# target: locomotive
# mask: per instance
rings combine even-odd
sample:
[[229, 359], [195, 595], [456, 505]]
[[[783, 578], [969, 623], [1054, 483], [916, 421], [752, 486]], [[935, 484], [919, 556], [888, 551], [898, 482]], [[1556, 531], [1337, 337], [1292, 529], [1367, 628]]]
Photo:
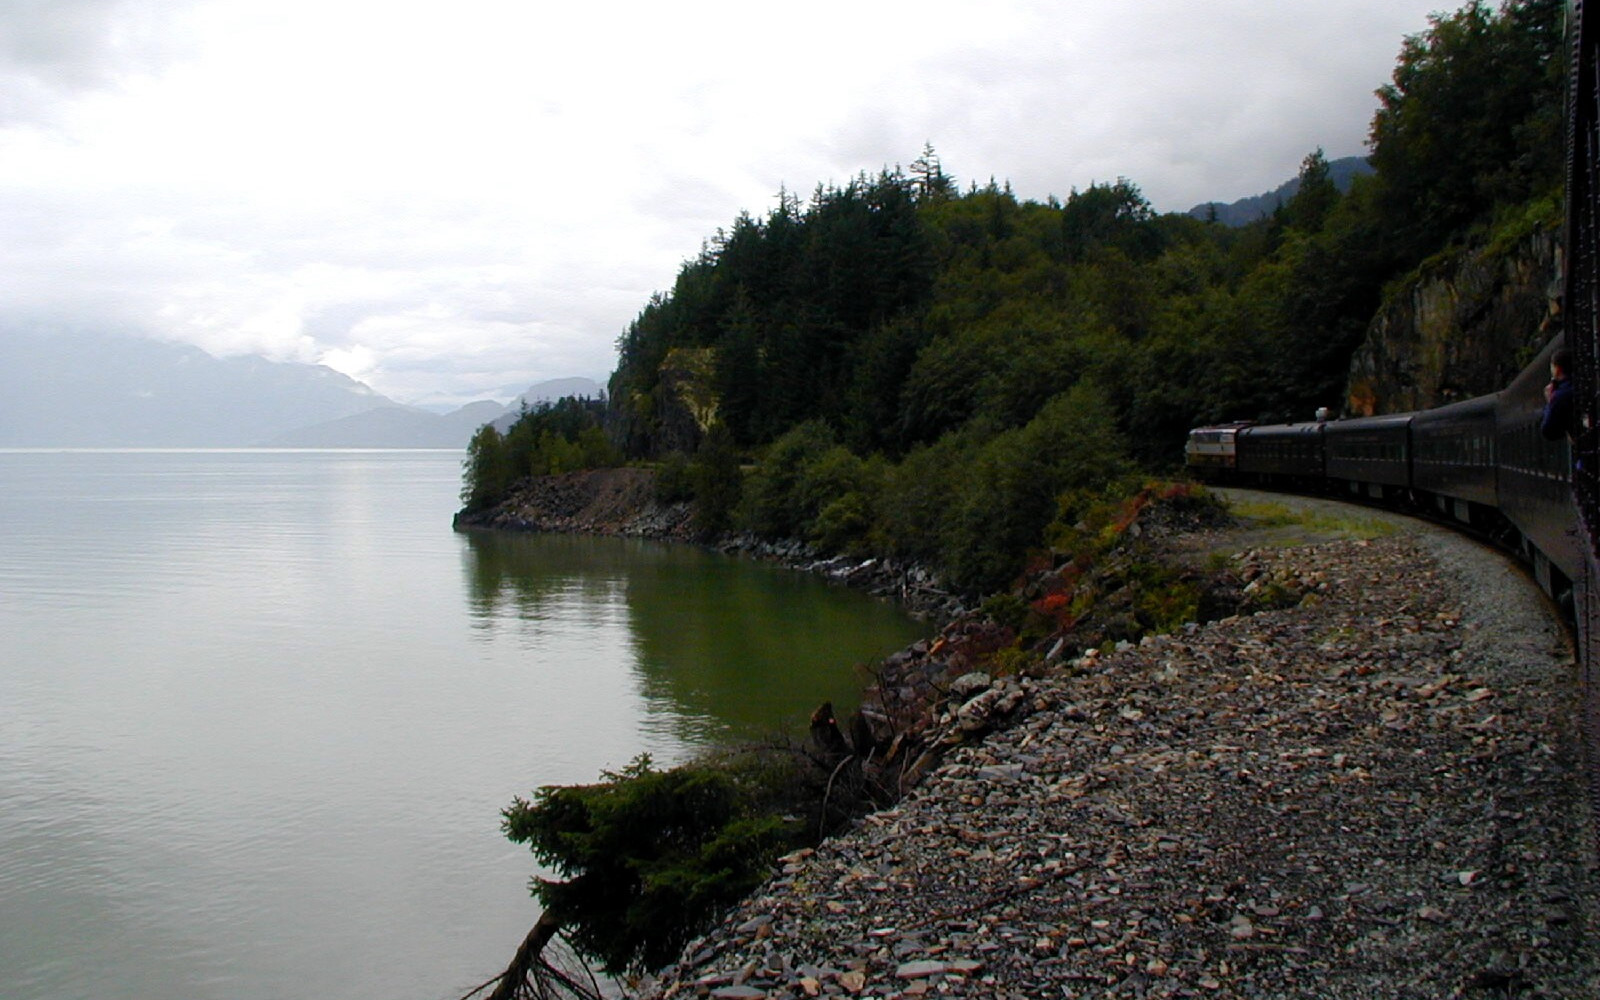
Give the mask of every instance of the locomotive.
[[1191, 472], [1205, 480], [1359, 499], [1452, 520], [1511, 548], [1529, 564], [1541, 589], [1570, 611], [1573, 581], [1579, 579], [1584, 556], [1571, 489], [1572, 450], [1569, 440], [1548, 441], [1539, 433], [1550, 357], [1562, 346], [1559, 335], [1502, 391], [1427, 410], [1371, 417], [1330, 420], [1320, 413], [1313, 421], [1287, 424], [1236, 423], [1191, 429], [1186, 447], [1186, 463]]

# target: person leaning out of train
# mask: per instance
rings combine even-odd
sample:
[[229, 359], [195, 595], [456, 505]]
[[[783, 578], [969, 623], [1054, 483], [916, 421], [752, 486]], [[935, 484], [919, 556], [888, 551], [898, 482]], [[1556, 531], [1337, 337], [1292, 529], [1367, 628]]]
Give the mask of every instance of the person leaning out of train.
[[1541, 434], [1545, 439], [1553, 441], [1572, 435], [1574, 428], [1574, 406], [1570, 376], [1571, 354], [1562, 348], [1553, 354], [1550, 361], [1551, 380], [1545, 387], [1545, 403], [1540, 426]]

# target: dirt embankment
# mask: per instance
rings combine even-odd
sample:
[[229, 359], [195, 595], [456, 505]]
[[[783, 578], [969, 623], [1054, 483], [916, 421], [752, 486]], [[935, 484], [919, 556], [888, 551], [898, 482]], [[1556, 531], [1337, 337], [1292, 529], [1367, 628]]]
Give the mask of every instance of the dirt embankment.
[[650, 470], [633, 468], [584, 470], [555, 476], [536, 477], [520, 481], [505, 501], [487, 510], [456, 515], [455, 527], [563, 533], [583, 533], [664, 539], [689, 540], [693, 534], [688, 503], [662, 503], [654, 495], [655, 474]]

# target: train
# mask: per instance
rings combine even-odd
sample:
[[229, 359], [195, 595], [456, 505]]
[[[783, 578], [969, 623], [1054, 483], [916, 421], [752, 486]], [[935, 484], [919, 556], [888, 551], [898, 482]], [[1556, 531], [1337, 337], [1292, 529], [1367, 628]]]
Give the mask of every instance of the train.
[[1585, 557], [1572, 490], [1573, 453], [1570, 440], [1546, 441], [1540, 430], [1551, 356], [1563, 346], [1558, 335], [1501, 391], [1426, 410], [1380, 416], [1332, 419], [1320, 412], [1314, 420], [1287, 424], [1233, 423], [1193, 428], [1189, 433], [1184, 458], [1191, 473], [1206, 481], [1336, 496], [1372, 502], [1448, 520], [1508, 547], [1526, 561], [1540, 587], [1570, 614], [1574, 581], [1580, 579]]

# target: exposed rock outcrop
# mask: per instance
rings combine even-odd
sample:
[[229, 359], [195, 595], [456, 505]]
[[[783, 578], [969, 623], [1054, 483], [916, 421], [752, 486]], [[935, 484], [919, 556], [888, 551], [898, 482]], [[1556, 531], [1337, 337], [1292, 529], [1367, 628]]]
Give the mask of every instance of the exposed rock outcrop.
[[1349, 414], [1362, 416], [1429, 408], [1501, 390], [1557, 331], [1561, 254], [1556, 234], [1539, 230], [1513, 246], [1477, 250], [1430, 262], [1380, 310], [1350, 365], [1346, 409]]

